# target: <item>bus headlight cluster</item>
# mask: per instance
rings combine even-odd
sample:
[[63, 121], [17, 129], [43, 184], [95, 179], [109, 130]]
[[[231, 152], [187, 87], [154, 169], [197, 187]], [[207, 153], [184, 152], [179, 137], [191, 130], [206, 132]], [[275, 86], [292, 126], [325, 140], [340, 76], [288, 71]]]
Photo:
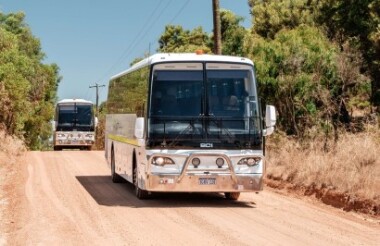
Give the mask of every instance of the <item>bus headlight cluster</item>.
[[152, 164], [161, 166], [168, 165], [172, 165], [176, 163], [170, 158], [166, 157], [154, 157], [152, 160]]
[[259, 164], [262, 158], [260, 157], [249, 157], [247, 158], [242, 158], [238, 163], [238, 165], [243, 165], [254, 166]]
[[64, 134], [58, 133], [57, 136], [59, 138], [65, 138], [67, 136]]

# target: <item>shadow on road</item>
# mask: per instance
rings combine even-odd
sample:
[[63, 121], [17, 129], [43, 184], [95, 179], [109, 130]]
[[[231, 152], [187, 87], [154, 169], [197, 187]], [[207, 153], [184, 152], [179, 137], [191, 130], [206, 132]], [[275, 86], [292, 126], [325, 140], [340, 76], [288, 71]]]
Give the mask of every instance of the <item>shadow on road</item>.
[[225, 200], [224, 195], [217, 193], [153, 193], [149, 199], [145, 200], [140, 200], [135, 196], [133, 184], [127, 183], [112, 183], [110, 176], [75, 176], [79, 182], [94, 199], [99, 205], [110, 206], [124, 206], [140, 208], [138, 207], [218, 207], [229, 207], [252, 208], [256, 208], [255, 202], [237, 201]]

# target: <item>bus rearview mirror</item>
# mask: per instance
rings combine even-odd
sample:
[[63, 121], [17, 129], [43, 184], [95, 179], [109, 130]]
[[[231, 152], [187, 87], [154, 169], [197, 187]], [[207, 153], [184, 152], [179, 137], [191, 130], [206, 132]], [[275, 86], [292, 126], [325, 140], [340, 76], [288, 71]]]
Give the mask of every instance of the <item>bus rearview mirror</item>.
[[137, 119], [136, 117], [135, 126], [135, 137], [138, 139], [142, 139], [144, 136], [144, 117], [138, 117]]
[[95, 123], [94, 121], [95, 124], [95, 127], [99, 126], [98, 125], [98, 117], [95, 117], [94, 119]]
[[266, 111], [265, 118], [266, 128], [264, 131], [264, 136], [266, 136], [271, 135], [274, 131], [274, 127], [276, 123], [276, 112], [275, 107], [271, 105], [267, 105], [266, 107]]

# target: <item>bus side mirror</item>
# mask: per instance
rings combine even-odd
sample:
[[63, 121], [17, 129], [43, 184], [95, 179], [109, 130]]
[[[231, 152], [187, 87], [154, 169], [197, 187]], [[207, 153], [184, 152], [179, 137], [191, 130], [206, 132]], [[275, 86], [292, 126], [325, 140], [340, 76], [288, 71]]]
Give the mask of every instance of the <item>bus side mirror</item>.
[[144, 117], [137, 117], [135, 123], [135, 131], [134, 133], [136, 138], [139, 139], [143, 139], [144, 135]]
[[275, 107], [271, 105], [267, 105], [266, 108], [266, 113], [265, 118], [266, 128], [263, 133], [264, 136], [268, 136], [272, 134], [274, 131], [274, 127], [276, 123], [276, 112]]

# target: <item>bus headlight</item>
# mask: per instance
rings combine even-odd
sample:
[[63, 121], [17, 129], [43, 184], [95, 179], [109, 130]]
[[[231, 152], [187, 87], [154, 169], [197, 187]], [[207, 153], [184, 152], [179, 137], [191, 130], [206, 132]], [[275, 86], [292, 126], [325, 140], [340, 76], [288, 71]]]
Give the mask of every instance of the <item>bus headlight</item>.
[[196, 168], [200, 165], [200, 159], [198, 158], [193, 158], [192, 161], [193, 166]]
[[168, 165], [172, 165], [176, 163], [170, 158], [166, 157], [153, 157], [152, 162], [152, 164], [161, 166]]
[[216, 166], [217, 164], [218, 168], [222, 168], [222, 167], [224, 164], [224, 159], [222, 158], [217, 158], [216, 161]]
[[238, 165], [241, 165], [254, 166], [259, 164], [262, 158], [260, 157], [249, 157], [247, 158], [242, 158], [238, 163]]
[[67, 136], [64, 134], [58, 133], [57, 136], [59, 138], [63, 138]]

